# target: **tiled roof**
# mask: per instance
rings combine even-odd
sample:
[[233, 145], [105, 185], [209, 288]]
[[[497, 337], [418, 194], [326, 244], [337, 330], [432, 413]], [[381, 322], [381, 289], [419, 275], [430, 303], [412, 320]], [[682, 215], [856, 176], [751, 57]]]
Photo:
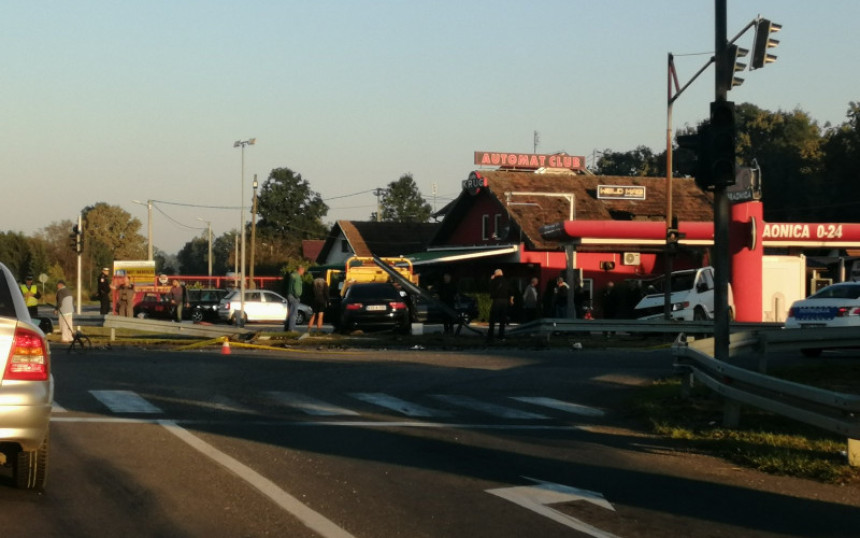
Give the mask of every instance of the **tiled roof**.
[[[562, 196], [545, 196], [554, 193], [573, 196], [574, 220], [666, 220], [666, 179], [656, 177], [579, 175], [571, 173], [539, 173], [520, 171], [490, 170], [479, 170], [479, 174], [487, 180], [485, 189], [503, 208], [522, 232], [522, 237], [529, 247], [537, 250], [558, 248], [558, 242], [543, 240], [539, 232], [540, 227], [568, 220], [570, 212], [570, 202]], [[713, 220], [712, 195], [702, 192], [691, 178], [674, 178], [673, 183], [673, 212], [680, 221], [709, 221]], [[633, 186], [645, 186], [645, 200], [634, 200], [598, 199], [597, 194], [598, 185]], [[449, 218], [454, 214], [467, 212], [472, 195], [463, 193]], [[445, 241], [443, 230], [435, 243]]]

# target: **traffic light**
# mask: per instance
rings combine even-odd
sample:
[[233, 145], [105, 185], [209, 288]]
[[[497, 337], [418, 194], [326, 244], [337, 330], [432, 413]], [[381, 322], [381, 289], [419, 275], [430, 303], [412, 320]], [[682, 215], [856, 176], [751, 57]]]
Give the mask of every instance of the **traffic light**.
[[755, 37], [752, 60], [750, 69], [756, 69], [764, 67], [766, 64], [775, 62], [777, 58], [775, 55], [768, 54], [768, 49], [774, 48], [780, 44], [778, 40], [772, 38], [771, 35], [777, 32], [781, 29], [781, 25], [774, 23], [767, 19], [759, 19], [756, 25]]
[[687, 154], [693, 156], [689, 158], [690, 165], [685, 168], [685, 172], [693, 176], [698, 187], [704, 191], [712, 189], [714, 184], [713, 176], [711, 166], [712, 134], [710, 125], [704, 124], [700, 125], [696, 133], [676, 136], [676, 142], [680, 150], [686, 150]]
[[730, 91], [733, 87], [742, 85], [745, 79], [735, 76], [736, 73], [744, 71], [748, 65], [737, 60], [746, 57], [749, 52], [748, 49], [741, 48], [736, 45], [729, 45], [727, 49], [727, 56], [729, 69], [727, 70], [725, 75], [727, 79], [725, 82], [725, 87]]
[[713, 185], [724, 186], [735, 185], [735, 175], [736, 157], [735, 153], [736, 145], [735, 107], [733, 102], [723, 101], [711, 102], [711, 140], [710, 159], [711, 177]]
[[73, 232], [69, 235], [70, 241], [70, 247], [79, 255], [82, 251], [82, 233], [80, 228], [78, 225], [74, 225], [72, 231]]

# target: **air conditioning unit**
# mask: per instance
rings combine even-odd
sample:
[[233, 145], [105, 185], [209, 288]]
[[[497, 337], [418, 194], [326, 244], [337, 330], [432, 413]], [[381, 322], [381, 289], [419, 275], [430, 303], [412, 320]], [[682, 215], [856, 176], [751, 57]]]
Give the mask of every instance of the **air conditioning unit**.
[[636, 252], [624, 252], [623, 255], [623, 265], [633, 266], [634, 265], [640, 265], [640, 253]]

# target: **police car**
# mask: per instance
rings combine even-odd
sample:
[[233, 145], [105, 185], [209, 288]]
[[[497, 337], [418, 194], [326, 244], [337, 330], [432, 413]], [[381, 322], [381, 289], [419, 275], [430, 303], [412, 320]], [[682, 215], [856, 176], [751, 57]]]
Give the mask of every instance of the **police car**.
[[805, 299], [793, 302], [785, 323], [785, 328], [842, 327], [860, 326], [860, 282], [844, 282], [827, 286]]

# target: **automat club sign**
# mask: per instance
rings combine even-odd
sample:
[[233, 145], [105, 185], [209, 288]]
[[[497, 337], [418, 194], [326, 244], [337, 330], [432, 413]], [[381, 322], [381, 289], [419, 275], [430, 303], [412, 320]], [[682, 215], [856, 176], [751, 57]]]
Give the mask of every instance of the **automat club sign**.
[[474, 151], [474, 164], [484, 166], [495, 166], [503, 168], [529, 169], [550, 168], [562, 168], [577, 171], [585, 170], [585, 156], [573, 156], [561, 153], [557, 154], [530, 154], [498, 152]]

